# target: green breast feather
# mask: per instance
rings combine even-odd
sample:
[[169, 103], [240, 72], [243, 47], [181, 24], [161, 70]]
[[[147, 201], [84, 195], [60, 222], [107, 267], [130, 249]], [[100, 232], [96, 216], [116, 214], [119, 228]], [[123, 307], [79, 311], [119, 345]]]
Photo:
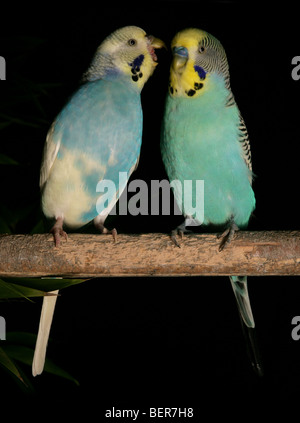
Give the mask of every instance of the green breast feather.
[[221, 77], [216, 75], [212, 77], [210, 90], [197, 98], [167, 97], [162, 140], [162, 155], [170, 181], [178, 179], [183, 187], [184, 180], [193, 180], [193, 189], [191, 194], [193, 198], [183, 204], [180, 190], [174, 190], [175, 197], [185, 216], [190, 216], [193, 210], [185, 206], [195, 202], [196, 196], [195, 190], [196, 180], [204, 180], [204, 224], [225, 224], [233, 217], [236, 224], [241, 228], [246, 226], [255, 205], [255, 200], [250, 181], [251, 173], [244, 159], [241, 142], [239, 140], [239, 132], [240, 116], [236, 104], [226, 107], [228, 92]]

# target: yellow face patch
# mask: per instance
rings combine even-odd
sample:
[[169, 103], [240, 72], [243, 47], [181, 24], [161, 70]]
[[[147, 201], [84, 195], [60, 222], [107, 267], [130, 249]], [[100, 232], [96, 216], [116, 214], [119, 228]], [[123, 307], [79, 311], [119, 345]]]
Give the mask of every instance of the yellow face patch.
[[180, 73], [176, 72], [171, 66], [170, 77], [170, 82], [169, 91], [172, 96], [176, 97], [180, 96], [189, 97], [196, 97], [200, 95], [206, 91], [209, 77], [204, 71], [197, 70], [197, 66], [193, 65], [192, 61], [190, 59], [186, 65], [184, 70]]
[[126, 63], [123, 67], [123, 72], [131, 76], [131, 82], [141, 90], [146, 82], [153, 73], [156, 66], [157, 66], [157, 62], [154, 62], [148, 52], [145, 52], [145, 54], [141, 54], [135, 58], [132, 62]]
[[188, 56], [184, 65], [185, 66], [176, 66], [176, 55], [174, 57], [170, 72], [170, 82], [169, 91], [172, 96], [176, 97], [180, 96], [187, 97], [197, 97], [206, 91], [209, 78], [204, 69], [196, 65], [196, 59], [198, 52], [199, 44], [208, 34], [204, 31], [192, 28], [178, 33], [174, 38], [171, 45], [173, 51], [178, 47], [183, 47], [188, 51]]

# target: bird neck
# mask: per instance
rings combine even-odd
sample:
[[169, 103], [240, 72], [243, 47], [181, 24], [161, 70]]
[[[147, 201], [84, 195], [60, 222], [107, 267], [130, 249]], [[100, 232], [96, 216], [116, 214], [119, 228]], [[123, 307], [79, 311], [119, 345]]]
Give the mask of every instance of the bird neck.
[[[231, 99], [232, 95], [229, 83], [222, 75], [216, 73], [206, 74], [204, 78], [200, 79], [200, 75], [196, 76], [194, 72], [187, 73], [180, 76], [174, 72], [171, 75], [169, 91], [171, 97], [175, 99], [187, 99], [193, 103], [195, 101], [200, 102], [204, 105], [213, 104], [215, 107], [227, 105], [229, 96]], [[193, 74], [193, 78], [189, 77]]]
[[127, 81], [129, 85], [139, 92], [141, 91], [145, 83], [154, 70], [155, 65], [149, 65], [149, 58], [144, 58], [144, 55], [141, 55], [135, 59], [132, 63], [128, 63], [123, 66], [115, 63], [110, 55], [106, 55], [100, 52], [97, 52], [89, 68], [83, 76], [82, 81], [85, 82], [92, 82], [101, 79], [113, 81], [118, 80], [122, 80]]

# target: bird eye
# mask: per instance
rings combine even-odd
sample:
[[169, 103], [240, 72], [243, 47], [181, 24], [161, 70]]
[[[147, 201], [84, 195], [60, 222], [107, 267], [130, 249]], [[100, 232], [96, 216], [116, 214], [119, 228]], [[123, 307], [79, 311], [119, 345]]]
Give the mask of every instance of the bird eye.
[[202, 53], [204, 53], [205, 49], [205, 47], [201, 46], [199, 48], [199, 52]]
[[136, 45], [136, 40], [134, 39], [129, 39], [128, 41], [128, 45], [131, 46], [132, 46]]

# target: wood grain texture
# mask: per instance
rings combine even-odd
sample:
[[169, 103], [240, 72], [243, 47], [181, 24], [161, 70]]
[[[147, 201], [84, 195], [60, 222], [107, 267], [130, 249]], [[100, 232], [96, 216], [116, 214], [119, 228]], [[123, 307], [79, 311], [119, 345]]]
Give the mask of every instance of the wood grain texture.
[[115, 243], [110, 235], [70, 234], [67, 241], [62, 240], [60, 247], [55, 247], [52, 235], [45, 234], [37, 235], [0, 235], [0, 277], [27, 277], [58, 276], [82, 278], [93, 277], [156, 276], [243, 275], [256, 276], [271, 275], [300, 275], [300, 231], [248, 232], [237, 232], [233, 241], [222, 252], [218, 251], [219, 241], [216, 234], [199, 234], [187, 235], [180, 241], [181, 249], [175, 246], [168, 235], [159, 233], [141, 234], [119, 234]]

